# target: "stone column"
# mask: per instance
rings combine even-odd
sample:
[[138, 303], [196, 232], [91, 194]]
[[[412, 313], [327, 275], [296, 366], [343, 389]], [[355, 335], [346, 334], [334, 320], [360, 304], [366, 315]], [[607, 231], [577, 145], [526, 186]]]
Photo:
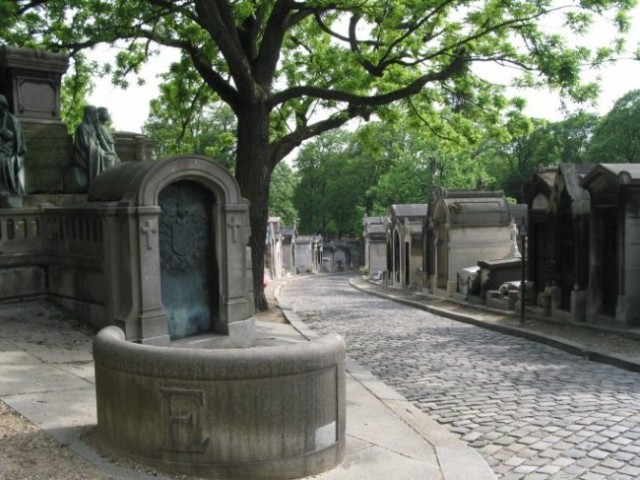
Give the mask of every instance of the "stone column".
[[138, 283], [140, 294], [139, 322], [141, 335], [141, 342], [156, 345], [168, 345], [170, 341], [168, 330], [166, 314], [162, 305], [160, 260], [159, 247], [159, 218], [161, 211], [159, 206], [136, 207], [137, 231], [138, 244], [137, 248], [140, 264]]
[[251, 257], [251, 251], [247, 246], [250, 232], [249, 225], [248, 203], [240, 204], [226, 204], [222, 206], [217, 229], [220, 233], [221, 245], [221, 258], [226, 258], [226, 267], [222, 262], [220, 266], [221, 288], [221, 304], [220, 321], [216, 320], [214, 327], [215, 332], [229, 335], [232, 339], [239, 338], [245, 339], [246, 347], [255, 342], [255, 325], [253, 299], [248, 299], [246, 284], [252, 282]]

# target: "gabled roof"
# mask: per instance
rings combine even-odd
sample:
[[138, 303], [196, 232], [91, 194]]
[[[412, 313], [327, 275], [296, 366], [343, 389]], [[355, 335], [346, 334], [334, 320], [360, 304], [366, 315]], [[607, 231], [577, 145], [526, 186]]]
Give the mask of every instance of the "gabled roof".
[[640, 164], [600, 164], [591, 170], [582, 180], [582, 186], [588, 189], [599, 181], [605, 181], [609, 183], [620, 185], [640, 184]]
[[530, 203], [537, 194], [542, 193], [547, 197], [551, 196], [556, 177], [558, 173], [558, 169], [557, 165], [552, 167], [543, 167], [538, 169], [524, 184], [522, 188], [525, 200]]
[[590, 201], [591, 197], [589, 191], [581, 185], [582, 179], [595, 168], [595, 164], [582, 164], [564, 163], [559, 165], [559, 172], [556, 178], [554, 188], [554, 197], [553, 201], [557, 206], [559, 202], [559, 196], [564, 190], [571, 200], [571, 210], [574, 215], [583, 214], [588, 214], [590, 210]]

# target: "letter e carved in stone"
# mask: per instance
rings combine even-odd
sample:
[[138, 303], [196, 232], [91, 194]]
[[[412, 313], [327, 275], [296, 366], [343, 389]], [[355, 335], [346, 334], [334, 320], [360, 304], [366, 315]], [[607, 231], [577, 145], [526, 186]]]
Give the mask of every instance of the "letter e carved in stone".
[[160, 388], [159, 390], [163, 398], [165, 426], [164, 442], [162, 448], [166, 450], [183, 452], [204, 453], [210, 438], [204, 438], [202, 431], [201, 413], [204, 406], [204, 391], [195, 389], [169, 388]]

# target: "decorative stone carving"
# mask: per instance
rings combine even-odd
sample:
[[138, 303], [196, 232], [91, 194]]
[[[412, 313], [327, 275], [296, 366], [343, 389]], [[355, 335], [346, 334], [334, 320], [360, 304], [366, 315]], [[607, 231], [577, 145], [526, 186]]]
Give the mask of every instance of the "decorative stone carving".
[[8, 111], [8, 103], [5, 95], [0, 95], [0, 195], [20, 195], [24, 194], [24, 173], [23, 169], [26, 150], [26, 145], [22, 128], [18, 119]]

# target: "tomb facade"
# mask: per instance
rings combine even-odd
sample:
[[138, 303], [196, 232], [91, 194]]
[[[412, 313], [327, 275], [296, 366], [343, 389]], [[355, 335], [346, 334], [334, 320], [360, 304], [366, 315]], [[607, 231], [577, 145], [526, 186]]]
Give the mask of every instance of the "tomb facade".
[[311, 236], [297, 236], [294, 245], [294, 253], [295, 259], [294, 268], [296, 273], [316, 273], [320, 271], [322, 267], [323, 249], [323, 238], [319, 235], [313, 235]]
[[383, 273], [386, 269], [387, 264], [386, 245], [386, 231], [388, 220], [387, 216], [378, 216], [374, 217], [363, 217], [363, 224], [364, 252], [364, 265], [370, 278], [381, 279]]
[[421, 288], [424, 282], [423, 271], [423, 225], [426, 218], [428, 209], [426, 204], [403, 204], [399, 205], [392, 205], [389, 210], [389, 221], [386, 226], [387, 262], [387, 270], [385, 275], [386, 283], [391, 286], [398, 288]]
[[282, 229], [280, 217], [269, 217], [267, 223], [267, 228], [266, 245], [264, 258], [265, 266], [265, 274], [268, 274], [271, 279], [276, 279], [282, 277], [283, 271], [283, 260], [282, 256], [283, 252], [282, 243]]
[[529, 217], [527, 258], [528, 272], [527, 277], [532, 283], [532, 294], [536, 299], [539, 314], [546, 315], [558, 320], [576, 322], [585, 321], [586, 291], [588, 281], [590, 193], [580, 185], [581, 179], [593, 169], [594, 165], [565, 163], [555, 167], [541, 168], [522, 188], [528, 204]]
[[638, 290], [640, 279], [640, 164], [601, 164], [594, 167], [582, 180], [582, 187], [589, 192], [591, 197], [590, 218], [590, 245], [586, 318], [589, 323], [601, 323], [624, 327], [640, 325], [640, 297]]
[[436, 188], [429, 204], [429, 215], [426, 227], [425, 244], [427, 251], [425, 258], [425, 270], [428, 274], [428, 283], [432, 292], [452, 297], [459, 289], [459, 273], [465, 268], [475, 266], [479, 260], [496, 260], [508, 257], [512, 249], [512, 218], [505, 198], [502, 192], [495, 192], [471, 190], [449, 190], [442, 188]]
[[290, 273], [294, 273], [295, 267], [295, 246], [297, 234], [297, 229], [294, 227], [282, 227], [282, 258], [284, 270]]
[[105, 245], [104, 270], [107, 308], [114, 323], [124, 329], [127, 338], [146, 343], [166, 344], [171, 340], [204, 333], [216, 333], [226, 336], [229, 346], [252, 345], [254, 326], [250, 255], [248, 247], [248, 204], [240, 195], [237, 182], [223, 166], [203, 156], [171, 157], [158, 162], [125, 162], [103, 173], [92, 182], [89, 192], [89, 204], [109, 218], [109, 223], [103, 226]]

